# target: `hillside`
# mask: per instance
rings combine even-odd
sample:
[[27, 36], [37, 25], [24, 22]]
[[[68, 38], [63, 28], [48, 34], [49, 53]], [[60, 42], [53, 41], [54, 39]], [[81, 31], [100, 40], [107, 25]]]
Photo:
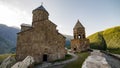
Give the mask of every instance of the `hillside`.
[[15, 34], [19, 32], [19, 29], [13, 27], [9, 27], [5, 25], [1, 24], [0, 25], [0, 54], [11, 52], [9, 51], [16, 46], [16, 38], [17, 34]]
[[115, 26], [117, 27], [114, 27], [107, 29], [106, 30], [95, 33], [89, 36], [88, 39], [90, 39], [90, 47], [93, 48], [97, 49], [104, 50], [107, 48], [109, 49], [113, 49], [120, 48], [120, 26]]
[[14, 27], [9, 27], [3, 24], [0, 24], [0, 36], [7, 40], [8, 41], [10, 41], [13, 45], [14, 47], [16, 43], [16, 38], [17, 34], [15, 34], [19, 32], [19, 29]]
[[105, 41], [103, 37], [103, 33], [102, 35], [103, 31], [100, 32], [96, 32], [98, 33], [92, 34], [92, 35], [88, 37], [90, 41], [90, 47], [95, 49], [106, 50], [106, 45]]
[[64, 35], [66, 38], [66, 42], [65, 46], [68, 48], [70, 48], [70, 40], [73, 39], [73, 36], [68, 35]]
[[116, 27], [110, 28], [105, 30], [103, 34], [103, 36], [106, 42], [108, 48], [120, 48], [120, 26], [118, 26]]
[[3, 38], [1, 36], [0, 38], [0, 54], [9, 52], [11, 47], [12, 47], [11, 43]]

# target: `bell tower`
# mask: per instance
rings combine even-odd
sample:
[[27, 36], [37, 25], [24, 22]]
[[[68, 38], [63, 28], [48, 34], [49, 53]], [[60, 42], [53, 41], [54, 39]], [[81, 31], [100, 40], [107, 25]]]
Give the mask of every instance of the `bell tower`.
[[76, 24], [73, 29], [73, 30], [74, 39], [82, 39], [86, 38], [85, 35], [85, 29], [83, 25], [81, 24], [79, 20], [78, 20]]
[[43, 6], [42, 4], [41, 6], [35, 9], [34, 9], [32, 13], [33, 13], [33, 19], [32, 17], [33, 21], [32, 19], [32, 25], [34, 26], [35, 23], [39, 21], [49, 20], [48, 19], [49, 13], [47, 11]]
[[82, 23], [78, 20], [76, 24], [73, 29], [73, 33], [74, 39], [71, 40], [71, 50], [74, 52], [79, 52], [87, 50], [89, 47], [89, 39], [86, 38], [85, 31], [85, 27], [81, 24]]

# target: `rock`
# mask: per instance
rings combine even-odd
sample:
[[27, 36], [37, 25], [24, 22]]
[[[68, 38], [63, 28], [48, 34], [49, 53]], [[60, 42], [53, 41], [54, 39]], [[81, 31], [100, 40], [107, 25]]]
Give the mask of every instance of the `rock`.
[[82, 66], [82, 68], [111, 68], [107, 61], [106, 60], [104, 56], [103, 58], [103, 54], [99, 51], [97, 50], [93, 50], [95, 51], [91, 52], [91, 55], [89, 56], [88, 57], [85, 61]]
[[18, 62], [14, 65], [10, 68], [27, 68], [33, 64], [34, 62], [34, 58], [30, 56], [27, 56], [22, 62]]
[[0, 68], [11, 68], [11, 66], [15, 64], [16, 61], [14, 57], [12, 56], [7, 57], [5, 60], [4, 60], [0, 66]]

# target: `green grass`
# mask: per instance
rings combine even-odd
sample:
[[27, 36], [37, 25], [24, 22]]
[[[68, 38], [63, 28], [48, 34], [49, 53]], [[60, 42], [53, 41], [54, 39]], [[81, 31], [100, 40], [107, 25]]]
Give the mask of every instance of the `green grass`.
[[117, 54], [120, 54], [120, 48], [116, 48], [118, 49], [109, 49], [107, 50], [111, 53]]
[[94, 49], [105, 50], [106, 50], [106, 46], [107, 47], [104, 39], [102, 35], [103, 31], [99, 32], [98, 32], [94, 34], [93, 34], [87, 38], [90, 40], [90, 48]]
[[105, 50], [109, 48], [110, 48], [114, 49], [110, 51], [112, 52], [113, 51], [113, 53], [117, 53], [115, 52], [119, 53], [119, 50], [115, 51], [117, 50], [113, 50], [118, 48], [120, 49], [120, 41], [119, 43], [120, 39], [120, 26], [116, 26], [116, 27], [109, 28], [103, 31], [98, 32], [93, 34], [88, 37], [87, 37], [90, 41], [90, 47], [93, 49]]
[[59, 59], [52, 62], [52, 63], [64, 61], [72, 58], [72, 56], [68, 54], [66, 54], [64, 59]]
[[88, 52], [84, 52], [82, 53], [78, 53], [77, 56], [78, 54], [78, 59], [65, 65], [64, 68], [81, 68], [82, 65], [86, 58], [88, 57], [89, 53]]
[[0, 63], [6, 58], [11, 55], [14, 56], [16, 55], [14, 54], [0, 54]]

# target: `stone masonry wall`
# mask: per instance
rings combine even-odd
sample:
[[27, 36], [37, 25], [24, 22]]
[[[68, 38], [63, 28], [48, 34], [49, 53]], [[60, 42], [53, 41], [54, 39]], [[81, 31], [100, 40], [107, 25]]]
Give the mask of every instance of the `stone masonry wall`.
[[40, 22], [36, 22], [38, 23], [43, 23], [41, 24], [36, 25], [33, 27], [34, 28], [27, 31], [20, 32], [18, 35], [17, 48], [16, 56], [17, 60], [22, 60], [29, 55], [34, 57], [35, 61], [38, 62], [38, 63], [43, 61], [43, 55], [46, 54], [48, 55], [48, 61], [53, 61], [55, 60], [64, 58], [66, 53], [65, 48], [65, 37], [64, 37], [60, 34], [57, 32], [56, 27], [53, 23], [50, 22], [52, 21], [47, 20]]

